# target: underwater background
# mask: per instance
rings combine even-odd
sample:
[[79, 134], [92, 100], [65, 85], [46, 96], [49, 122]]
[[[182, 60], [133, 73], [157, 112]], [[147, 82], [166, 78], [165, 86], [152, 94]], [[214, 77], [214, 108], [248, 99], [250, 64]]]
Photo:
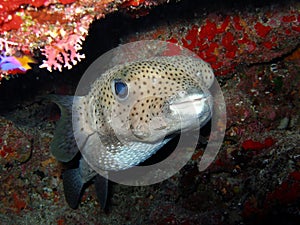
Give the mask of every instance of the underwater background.
[[[0, 172], [0, 224], [151, 224], [155, 225], [172, 224], [300, 224], [300, 45], [300, 2], [295, 0], [282, 1], [200, 0], [71, 0], [0, 0]], [[64, 198], [61, 173], [65, 167], [51, 155], [49, 148], [60, 112], [57, 106], [41, 100], [40, 96], [51, 94], [73, 95], [83, 73], [94, 60], [110, 49], [129, 42], [150, 39], [168, 41], [185, 47], [210, 64], [221, 87], [225, 99], [227, 113], [226, 132], [223, 144], [214, 162], [204, 171], [198, 171], [198, 164], [206, 145], [200, 143], [188, 164], [168, 180], [149, 186], [134, 187], [112, 183], [108, 211], [101, 210], [93, 186], [88, 187], [77, 210], [70, 209]], [[172, 148], [172, 143], [163, 149]], [[209, 132], [202, 135], [209, 137]]]

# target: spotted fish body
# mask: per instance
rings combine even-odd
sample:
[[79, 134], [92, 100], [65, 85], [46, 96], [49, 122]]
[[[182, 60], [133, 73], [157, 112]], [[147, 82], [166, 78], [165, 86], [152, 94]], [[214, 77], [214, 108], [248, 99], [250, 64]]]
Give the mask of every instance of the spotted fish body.
[[[62, 111], [62, 118], [57, 127], [51, 147], [52, 152], [57, 159], [64, 162], [71, 161], [79, 151], [83, 156], [76, 171], [68, 172], [64, 177], [64, 186], [66, 198], [72, 208], [76, 208], [80, 199], [78, 192], [82, 192], [82, 185], [97, 175], [95, 171], [114, 171], [123, 170], [134, 166], [144, 161], [154, 154], [178, 132], [196, 129], [206, 124], [212, 114], [211, 108], [212, 102], [211, 96], [208, 90], [214, 82], [214, 76], [211, 67], [202, 60], [183, 56], [174, 56], [170, 57], [158, 57], [127, 63], [113, 67], [100, 76], [92, 84], [89, 92], [86, 96], [74, 97], [72, 111], [72, 102], [70, 97], [53, 99], [60, 107]], [[73, 194], [72, 182], [81, 183]], [[107, 187], [107, 183], [99, 181], [98, 176], [98, 183]], [[73, 123], [73, 130], [69, 125]]]

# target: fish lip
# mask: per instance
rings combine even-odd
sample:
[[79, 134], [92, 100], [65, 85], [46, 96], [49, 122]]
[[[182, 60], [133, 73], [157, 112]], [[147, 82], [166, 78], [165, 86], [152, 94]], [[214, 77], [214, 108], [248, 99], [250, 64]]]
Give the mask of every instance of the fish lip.
[[195, 103], [200, 102], [204, 100], [204, 101], [208, 99], [209, 99], [210, 95], [208, 94], [202, 93], [200, 94], [195, 94], [189, 95], [184, 97], [171, 102], [170, 103], [170, 108], [172, 111], [172, 107], [176, 107], [180, 108], [185, 106], [186, 105]]
[[178, 106], [192, 103], [200, 101], [204, 99], [204, 97], [198, 97], [194, 98], [188, 97], [184, 99], [183, 100], [174, 102], [171, 104], [169, 105], [172, 106]]
[[169, 104], [169, 108], [173, 115], [180, 115], [182, 122], [184, 121], [188, 121], [193, 119], [198, 118], [204, 115], [209, 114], [212, 112], [212, 96], [206, 93], [202, 93], [198, 94], [194, 94], [188, 95], [176, 100]]

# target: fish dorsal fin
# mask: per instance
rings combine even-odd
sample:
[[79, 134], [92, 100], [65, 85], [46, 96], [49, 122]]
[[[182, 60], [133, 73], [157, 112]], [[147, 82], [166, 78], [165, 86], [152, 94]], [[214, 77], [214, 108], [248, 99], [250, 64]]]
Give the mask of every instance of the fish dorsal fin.
[[56, 128], [52, 142], [50, 146], [52, 154], [60, 161], [64, 162], [68, 162], [73, 159], [78, 152], [77, 144], [74, 138], [72, 124], [72, 112], [73, 96], [67, 96], [51, 95], [46, 97], [51, 101], [57, 104], [60, 109], [61, 113], [61, 118], [57, 123]]

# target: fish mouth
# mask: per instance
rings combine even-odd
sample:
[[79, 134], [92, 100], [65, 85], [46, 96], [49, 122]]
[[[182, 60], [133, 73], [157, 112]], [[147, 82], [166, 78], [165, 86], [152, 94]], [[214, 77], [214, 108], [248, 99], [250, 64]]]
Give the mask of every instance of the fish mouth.
[[200, 126], [205, 123], [210, 119], [212, 112], [212, 96], [209, 94], [205, 93], [201, 93], [199, 94], [193, 94], [186, 96], [180, 98], [170, 103], [169, 108], [173, 116], [178, 118], [179, 120], [180, 118], [182, 128], [187, 127], [193, 126], [193, 123], [197, 123], [199, 126], [199, 122], [200, 122]]
[[204, 109], [206, 109], [209, 104], [210, 95], [206, 94], [194, 94], [182, 98], [171, 103], [170, 104], [170, 110], [174, 112], [181, 112], [181, 114], [186, 115], [198, 115], [202, 113]]

